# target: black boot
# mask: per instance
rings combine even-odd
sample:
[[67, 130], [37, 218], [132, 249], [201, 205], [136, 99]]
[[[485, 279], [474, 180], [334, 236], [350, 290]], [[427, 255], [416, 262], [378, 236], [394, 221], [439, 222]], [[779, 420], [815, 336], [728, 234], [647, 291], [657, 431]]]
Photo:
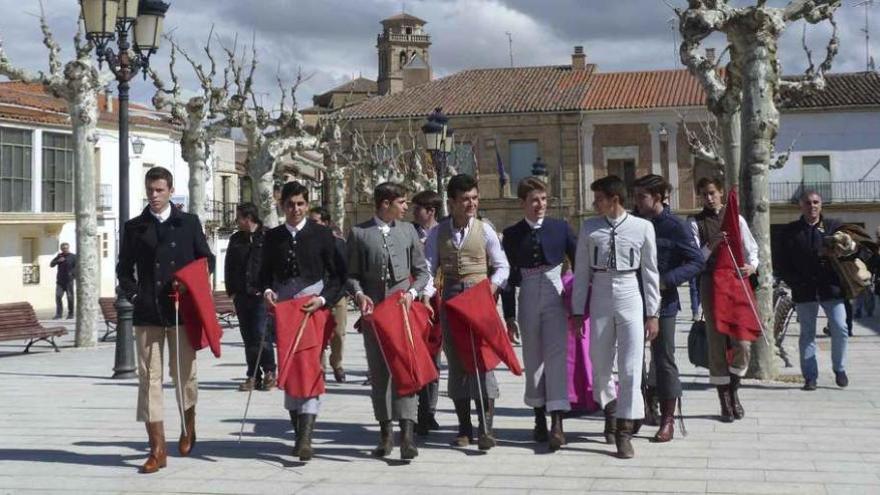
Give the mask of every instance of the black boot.
[[299, 453], [300, 445], [300, 439], [298, 425], [298, 412], [289, 409], [289, 415], [290, 419], [293, 429], [295, 437], [295, 444], [292, 453], [293, 457], [298, 457]]
[[414, 422], [411, 420], [401, 420], [399, 425], [401, 434], [400, 447], [400, 456], [402, 460], [410, 460], [418, 456], [418, 450], [415, 444], [413, 436], [414, 426]]
[[731, 401], [730, 385], [717, 386], [718, 395], [720, 403], [721, 414], [720, 418], [721, 422], [730, 423], [734, 421], [733, 408], [732, 399]]
[[378, 445], [371, 452], [374, 457], [384, 457], [389, 456], [393, 448], [392, 435], [392, 421], [389, 420], [380, 422], [380, 439]]
[[496, 446], [496, 441], [493, 432], [494, 406], [494, 399], [486, 399], [484, 403], [485, 411], [479, 419], [480, 426], [479, 431], [478, 446], [479, 450], [486, 451]]
[[745, 414], [743, 407], [740, 402], [738, 395], [738, 391], [741, 383], [741, 378], [734, 374], [730, 374], [730, 388], [729, 390], [731, 401], [733, 417], [738, 420], [743, 418]]
[[554, 451], [559, 450], [566, 442], [563, 429], [563, 413], [560, 411], [553, 411], [551, 414], [551, 428], [549, 442], [549, 450]]
[[470, 445], [473, 434], [473, 427], [471, 418], [470, 399], [461, 399], [459, 400], [454, 400], [454, 405], [458, 421], [458, 434], [452, 444], [453, 446], [464, 447]]
[[633, 428], [634, 424], [633, 420], [623, 419], [618, 419], [616, 423], [616, 435], [615, 437], [617, 449], [617, 456], [622, 459], [629, 459], [634, 457], [634, 451], [631, 442]]
[[615, 399], [605, 405], [604, 410], [605, 423], [604, 428], [604, 433], [606, 444], [615, 444], [615, 436], [616, 428], [615, 421], [617, 400]]
[[300, 414], [298, 418], [298, 444], [299, 442], [298, 456], [300, 461], [307, 461], [311, 460], [313, 456], [312, 439], [312, 435], [316, 418], [316, 415], [312, 414]]
[[533, 431], [533, 441], [540, 443], [547, 442], [549, 437], [545, 408], [543, 406], [538, 408], [534, 408], [535, 424]]
[[642, 423], [648, 426], [658, 426], [660, 415], [658, 398], [656, 392], [656, 388], [652, 387], [646, 387], [644, 390], [645, 417]]

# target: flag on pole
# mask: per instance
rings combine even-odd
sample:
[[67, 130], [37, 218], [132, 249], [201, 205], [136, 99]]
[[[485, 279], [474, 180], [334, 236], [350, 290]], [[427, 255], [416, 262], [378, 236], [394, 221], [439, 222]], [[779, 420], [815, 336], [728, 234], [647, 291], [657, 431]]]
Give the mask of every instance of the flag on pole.
[[504, 165], [497, 146], [496, 145], [495, 151], [496, 157], [497, 171], [499, 176], [499, 180], [500, 188], [504, 188], [507, 183], [508, 179], [507, 175], [505, 171]]
[[186, 265], [174, 274], [175, 280], [186, 289], [180, 292], [180, 313], [191, 344], [195, 351], [209, 346], [216, 358], [221, 356], [220, 341], [223, 333], [217, 318], [209, 277], [209, 272], [207, 258], [200, 258]]

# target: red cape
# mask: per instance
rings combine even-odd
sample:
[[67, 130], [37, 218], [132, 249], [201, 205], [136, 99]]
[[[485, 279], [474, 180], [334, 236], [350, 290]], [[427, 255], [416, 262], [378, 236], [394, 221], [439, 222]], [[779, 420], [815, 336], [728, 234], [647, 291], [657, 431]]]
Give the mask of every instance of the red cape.
[[442, 301], [439, 289], [430, 300], [430, 304], [434, 314], [434, 318], [431, 322], [431, 326], [427, 341], [428, 349], [432, 356], [436, 356], [440, 351], [442, 347], [442, 328], [439, 316], [442, 303]]
[[374, 329], [385, 361], [390, 371], [398, 395], [405, 396], [413, 394], [422, 389], [425, 385], [438, 379], [439, 375], [428, 348], [428, 339], [431, 328], [428, 307], [418, 302], [413, 303], [408, 314], [410, 335], [403, 319], [404, 313], [403, 307], [399, 302], [402, 292], [398, 291], [388, 296], [379, 304], [375, 306], [373, 313], [369, 317], [369, 321]]
[[[280, 302], [274, 307], [277, 357], [277, 387], [291, 397], [302, 398], [316, 397], [324, 393], [325, 389], [323, 368], [321, 362], [321, 353], [332, 334], [334, 321], [328, 309], [323, 308], [309, 315], [306, 324], [302, 326], [307, 314], [301, 309], [313, 296], [306, 296]], [[300, 332], [302, 334], [293, 354], [291, 354]]]
[[221, 357], [220, 341], [222, 336], [222, 330], [217, 320], [211, 285], [208, 276], [209, 272], [207, 258], [200, 258], [190, 263], [176, 272], [174, 276], [175, 280], [185, 287], [186, 291], [180, 291], [180, 312], [191, 344], [196, 351], [206, 347], [210, 348], [215, 357]]
[[713, 274], [713, 298], [715, 325], [718, 332], [740, 341], [755, 341], [761, 335], [761, 325], [756, 316], [755, 311], [757, 307], [753, 291], [748, 279], [739, 279], [737, 268], [745, 265], [741, 237], [738, 202], [736, 190], [732, 189], [729, 194], [721, 227], [723, 238], [716, 248], [716, 265]]
[[[514, 375], [522, 375], [522, 368], [507, 336], [506, 328], [497, 311], [495, 299], [491, 292], [489, 279], [487, 279], [445, 302], [443, 307], [446, 311], [452, 343], [465, 370], [471, 374], [476, 374], [475, 363], [481, 372], [493, 370], [502, 360]], [[476, 350], [476, 359], [473, 357]]]

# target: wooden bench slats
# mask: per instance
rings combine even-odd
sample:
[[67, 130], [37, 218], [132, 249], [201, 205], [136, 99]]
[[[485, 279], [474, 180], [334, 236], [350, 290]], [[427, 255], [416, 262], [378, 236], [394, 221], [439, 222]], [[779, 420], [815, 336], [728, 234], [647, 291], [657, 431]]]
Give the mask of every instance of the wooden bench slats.
[[40, 324], [30, 303], [25, 302], [0, 304], [0, 340], [30, 340], [23, 351], [27, 353], [34, 342], [41, 340], [45, 340], [51, 344], [58, 353], [60, 351], [54, 341], [54, 337], [68, 334], [67, 329], [63, 327], [44, 327]]

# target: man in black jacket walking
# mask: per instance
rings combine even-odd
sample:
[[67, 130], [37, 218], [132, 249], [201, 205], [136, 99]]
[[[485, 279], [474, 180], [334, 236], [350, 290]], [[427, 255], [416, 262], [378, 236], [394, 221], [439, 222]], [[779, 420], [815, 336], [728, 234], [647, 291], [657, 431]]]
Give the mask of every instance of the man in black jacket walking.
[[69, 243], [65, 242], [60, 245], [60, 253], [50, 262], [50, 267], [57, 267], [56, 282], [56, 311], [54, 319], [61, 319], [63, 314], [63, 308], [62, 299], [66, 293], [68, 308], [68, 314], [67, 319], [72, 319], [74, 315], [74, 282], [77, 265], [77, 256], [73, 253], [71, 253]]
[[837, 221], [822, 216], [822, 197], [816, 191], [805, 191], [800, 199], [801, 218], [787, 225], [783, 234], [783, 254], [780, 258], [780, 275], [791, 289], [792, 297], [801, 327], [799, 342], [800, 365], [805, 382], [804, 391], [816, 391], [818, 375], [816, 335], [816, 324], [819, 306], [827, 315], [832, 341], [832, 366], [838, 387], [845, 387], [849, 384], [845, 368], [846, 348], [848, 339], [844, 296], [838, 276], [832, 266], [824, 244], [841, 224]]
[[172, 173], [162, 167], [153, 167], [146, 174], [145, 181], [146, 193], [149, 203], [142, 213], [124, 224], [119, 258], [116, 270], [120, 290], [134, 305], [134, 324], [138, 364], [139, 388], [137, 411], [137, 421], [145, 422], [150, 444], [150, 456], [141, 469], [143, 473], [152, 473], [165, 466], [167, 461], [163, 420], [163, 365], [164, 343], [168, 341], [170, 370], [178, 390], [177, 397], [184, 412], [185, 432], [181, 434], [179, 448], [181, 455], [188, 456], [195, 442], [195, 406], [197, 401], [196, 354], [185, 331], [178, 332], [175, 326], [175, 309], [172, 297], [174, 273], [196, 259], [208, 258], [211, 268], [214, 260], [198, 217], [181, 211], [169, 202], [174, 190]]
[[244, 203], [236, 206], [236, 220], [239, 230], [230, 237], [225, 260], [225, 281], [227, 293], [233, 300], [245, 349], [247, 368], [247, 380], [239, 386], [239, 391], [249, 391], [255, 388], [262, 390], [271, 390], [276, 384], [276, 367], [272, 340], [267, 333], [267, 313], [260, 278], [263, 243], [266, 230], [260, 220], [257, 207], [252, 203]]

